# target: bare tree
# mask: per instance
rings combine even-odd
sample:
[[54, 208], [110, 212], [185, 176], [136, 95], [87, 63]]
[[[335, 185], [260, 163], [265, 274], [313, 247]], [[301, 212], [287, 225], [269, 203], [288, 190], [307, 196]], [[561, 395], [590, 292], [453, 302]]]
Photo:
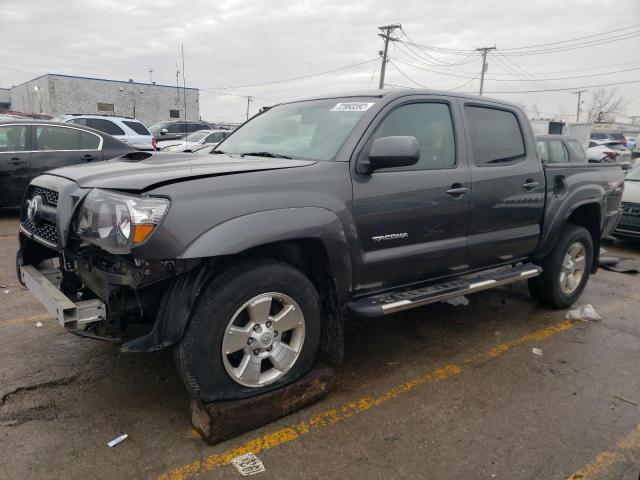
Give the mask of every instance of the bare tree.
[[587, 119], [589, 122], [610, 121], [614, 119], [615, 115], [622, 115], [628, 106], [630, 102], [623, 97], [618, 95], [617, 89], [600, 88], [590, 93], [590, 99], [587, 111]]

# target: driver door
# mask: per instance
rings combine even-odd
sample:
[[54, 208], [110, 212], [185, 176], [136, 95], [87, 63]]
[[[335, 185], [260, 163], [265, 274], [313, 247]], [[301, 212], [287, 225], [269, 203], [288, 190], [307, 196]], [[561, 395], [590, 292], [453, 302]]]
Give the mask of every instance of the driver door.
[[383, 110], [368, 133], [369, 137], [360, 156], [367, 155], [373, 140], [388, 136], [414, 136], [420, 145], [420, 161], [412, 166], [380, 169], [366, 174], [357, 174], [353, 168], [353, 214], [360, 246], [360, 264], [356, 266], [356, 289], [362, 293], [454, 274], [467, 269], [467, 238], [470, 204], [470, 176], [462, 134], [460, 113], [456, 104], [445, 97], [416, 97], [400, 99]]

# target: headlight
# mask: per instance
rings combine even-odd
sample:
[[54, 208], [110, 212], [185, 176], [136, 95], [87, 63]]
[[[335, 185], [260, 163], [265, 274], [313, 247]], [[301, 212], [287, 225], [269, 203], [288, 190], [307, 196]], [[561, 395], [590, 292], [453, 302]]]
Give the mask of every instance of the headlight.
[[128, 253], [132, 247], [143, 244], [151, 235], [164, 218], [168, 210], [170, 203], [168, 199], [153, 197], [128, 195], [97, 189], [93, 189], [85, 198], [80, 213], [78, 225], [78, 234], [83, 240], [98, 246], [111, 253]]

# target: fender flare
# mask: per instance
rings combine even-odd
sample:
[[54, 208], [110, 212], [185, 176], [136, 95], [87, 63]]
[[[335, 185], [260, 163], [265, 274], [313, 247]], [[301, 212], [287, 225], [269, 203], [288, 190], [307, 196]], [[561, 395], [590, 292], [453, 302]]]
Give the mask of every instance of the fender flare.
[[351, 259], [346, 236], [342, 224], [336, 214], [328, 209], [317, 207], [297, 207], [257, 212], [232, 219], [222, 223], [205, 232], [187, 246], [177, 259], [209, 258], [237, 254], [252, 248], [271, 243], [288, 240], [319, 239], [325, 247], [336, 286], [339, 302], [344, 299], [350, 288], [352, 277]]

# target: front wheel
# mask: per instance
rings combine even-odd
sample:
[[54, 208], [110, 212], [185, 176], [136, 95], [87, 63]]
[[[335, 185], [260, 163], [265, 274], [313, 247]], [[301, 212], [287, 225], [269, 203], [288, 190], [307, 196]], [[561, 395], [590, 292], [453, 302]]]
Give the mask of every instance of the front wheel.
[[553, 308], [566, 308], [575, 302], [582, 293], [588, 281], [593, 260], [593, 243], [591, 235], [585, 228], [569, 224], [565, 228], [551, 253], [544, 258], [541, 265], [543, 269], [542, 274], [529, 280], [528, 284], [531, 295], [543, 305]]
[[189, 326], [175, 352], [178, 368], [187, 388], [194, 397], [202, 401], [243, 398], [271, 390], [296, 380], [309, 371], [315, 358], [320, 338], [320, 301], [315, 287], [302, 272], [284, 263], [266, 260], [234, 266], [213, 279], [204, 289], [193, 311]]

